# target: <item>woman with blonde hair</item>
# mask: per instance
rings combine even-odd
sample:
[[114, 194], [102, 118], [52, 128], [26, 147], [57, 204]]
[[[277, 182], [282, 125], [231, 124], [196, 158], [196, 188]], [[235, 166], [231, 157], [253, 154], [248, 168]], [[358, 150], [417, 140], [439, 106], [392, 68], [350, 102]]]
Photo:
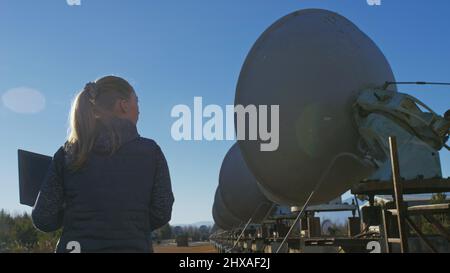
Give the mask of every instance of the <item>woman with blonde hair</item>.
[[152, 252], [151, 232], [169, 222], [174, 201], [168, 167], [164, 156], [159, 146], [152, 140], [141, 137], [138, 133], [136, 126], [139, 114], [138, 99], [132, 86], [124, 79], [114, 76], [107, 76], [87, 84], [76, 97], [73, 103], [70, 115], [70, 132], [67, 142], [55, 154], [32, 212], [32, 217], [35, 227], [44, 232], [51, 232], [62, 228], [62, 234], [55, 252]]

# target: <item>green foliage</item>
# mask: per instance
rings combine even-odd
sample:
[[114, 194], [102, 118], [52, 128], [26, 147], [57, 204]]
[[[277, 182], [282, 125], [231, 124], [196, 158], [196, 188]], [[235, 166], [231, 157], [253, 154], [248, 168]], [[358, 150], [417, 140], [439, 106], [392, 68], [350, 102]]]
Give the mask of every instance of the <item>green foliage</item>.
[[172, 239], [176, 239], [180, 236], [187, 236], [192, 241], [205, 241], [209, 240], [209, 236], [211, 235], [211, 227], [203, 225], [199, 227], [195, 226], [182, 226], [184, 227], [178, 226], [172, 227], [168, 224], [153, 232], [155, 241], [158, 241]]
[[448, 203], [450, 201], [448, 200], [447, 199], [447, 195], [444, 193], [436, 193], [432, 195], [431, 203], [434, 204]]
[[[416, 222], [418, 226], [424, 234], [428, 235], [432, 235], [439, 234], [439, 232], [432, 224], [427, 221], [422, 217], [415, 217]], [[441, 214], [432, 215], [442, 226], [448, 230], [450, 230], [450, 215], [447, 213], [443, 213]], [[444, 193], [436, 193], [432, 195], [431, 204], [440, 204], [449, 203], [450, 200], [447, 200], [447, 195]]]
[[167, 240], [172, 238], [172, 230], [169, 224], [167, 224], [165, 225], [159, 229], [153, 232], [154, 236], [158, 240]]
[[[0, 210], [0, 253], [9, 253], [13, 252], [28, 253], [32, 252], [36, 253], [49, 253], [54, 252], [58, 241], [61, 235], [61, 230], [53, 233], [45, 233], [41, 232], [34, 227], [30, 215], [26, 213], [19, 215], [12, 215], [4, 210]], [[196, 227], [194, 226], [176, 227], [174, 228], [167, 224], [165, 226], [153, 232], [153, 239], [157, 241], [175, 239], [180, 233], [187, 237], [193, 241], [206, 241], [209, 237], [211, 228], [207, 226]]]
[[53, 252], [60, 236], [60, 232], [52, 233], [43, 233], [37, 230], [32, 223], [31, 216], [26, 213], [22, 215], [11, 215], [2, 209], [0, 212], [0, 253], [9, 252]]
[[328, 233], [328, 235], [336, 237], [337, 236], [346, 236], [348, 233], [348, 225], [347, 223], [335, 222], [328, 219], [324, 219], [323, 224], [325, 221], [329, 221], [330, 223], [330, 225], [325, 232], [323, 229], [322, 232]]

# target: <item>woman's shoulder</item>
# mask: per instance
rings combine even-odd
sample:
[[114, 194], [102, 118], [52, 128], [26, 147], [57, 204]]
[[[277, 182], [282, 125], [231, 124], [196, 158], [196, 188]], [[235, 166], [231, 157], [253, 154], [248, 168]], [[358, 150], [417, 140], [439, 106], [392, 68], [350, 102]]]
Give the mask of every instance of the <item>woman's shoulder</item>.
[[155, 140], [149, 138], [141, 137], [140, 135], [140, 137], [135, 140], [137, 141], [134, 141], [134, 147], [138, 149], [139, 149], [139, 151], [146, 153], [150, 152], [151, 153], [158, 153], [161, 151], [160, 147]]
[[154, 149], [159, 147], [155, 140], [148, 138], [143, 137], [139, 136], [141, 137], [137, 138], [137, 142], [138, 144], [144, 146], [142, 147], [152, 148]]

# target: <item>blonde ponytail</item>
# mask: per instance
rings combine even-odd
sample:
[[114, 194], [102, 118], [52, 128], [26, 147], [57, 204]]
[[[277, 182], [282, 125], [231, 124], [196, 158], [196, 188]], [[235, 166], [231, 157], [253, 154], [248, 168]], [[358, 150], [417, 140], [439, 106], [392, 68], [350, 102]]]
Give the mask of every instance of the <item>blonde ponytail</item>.
[[[66, 145], [66, 149], [71, 159], [69, 163], [69, 168], [74, 171], [80, 169], [86, 163], [89, 154], [93, 148], [95, 142], [98, 119], [110, 114], [116, 100], [120, 98], [129, 98], [131, 94], [134, 90], [130, 84], [125, 80], [119, 77], [113, 76], [108, 76], [100, 79], [93, 83], [88, 83], [82, 91], [77, 94], [72, 104], [69, 120], [69, 133]], [[116, 140], [116, 136], [114, 133], [110, 136], [113, 144]]]

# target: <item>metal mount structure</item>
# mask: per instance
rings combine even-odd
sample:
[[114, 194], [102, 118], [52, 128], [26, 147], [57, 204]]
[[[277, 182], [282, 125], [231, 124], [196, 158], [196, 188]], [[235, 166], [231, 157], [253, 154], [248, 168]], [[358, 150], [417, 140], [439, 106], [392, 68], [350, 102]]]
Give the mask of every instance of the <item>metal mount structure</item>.
[[395, 202], [381, 208], [381, 223], [382, 231], [380, 235], [384, 248], [384, 252], [388, 253], [392, 252], [392, 244], [399, 244], [401, 253], [406, 253], [411, 251], [409, 243], [411, 238], [410, 231], [414, 231], [420, 241], [426, 245], [429, 250], [434, 253], [439, 252], [433, 244], [414, 222], [410, 216], [423, 216], [439, 233], [444, 240], [450, 241], [450, 231], [441, 224], [434, 216], [437, 214], [450, 214], [450, 203], [435, 204], [414, 206], [409, 206], [404, 200], [404, 194], [443, 193], [450, 192], [450, 179], [438, 178], [403, 180], [400, 176], [400, 172], [396, 138], [392, 136], [389, 140], [392, 174], [392, 181], [380, 182], [382, 181], [369, 181], [361, 183], [352, 188], [351, 192], [356, 195], [368, 195], [370, 206], [374, 206], [374, 197], [377, 195], [393, 195]]

